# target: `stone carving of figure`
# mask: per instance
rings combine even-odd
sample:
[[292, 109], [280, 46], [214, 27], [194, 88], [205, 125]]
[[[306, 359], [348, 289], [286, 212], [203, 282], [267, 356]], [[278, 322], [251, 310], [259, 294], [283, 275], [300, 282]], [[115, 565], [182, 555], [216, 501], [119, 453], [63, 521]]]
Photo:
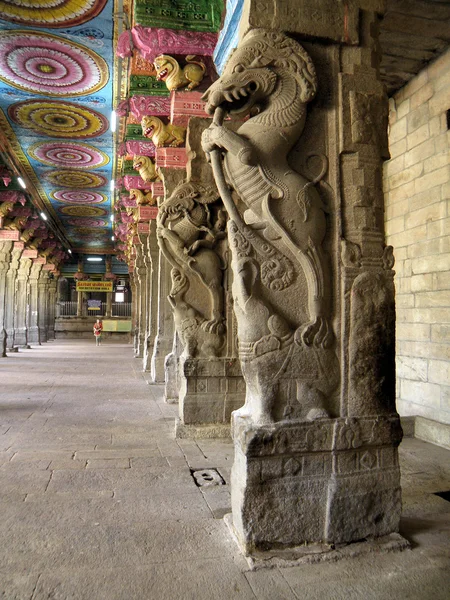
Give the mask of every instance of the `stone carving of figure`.
[[175, 125], [162, 123], [164, 122], [156, 116], [144, 116], [141, 121], [143, 136], [149, 138], [157, 148], [165, 146], [176, 147], [181, 145], [185, 142], [186, 131], [183, 127]]
[[[325, 208], [315, 185], [290, 167], [287, 157], [303, 131], [306, 118], [306, 106], [316, 95], [317, 79], [313, 63], [303, 47], [283, 34], [259, 29], [248, 32], [230, 59], [222, 75], [204, 94], [207, 112], [215, 114], [212, 126], [203, 133], [203, 148], [211, 160], [217, 184], [230, 218], [228, 228], [234, 278], [233, 293], [238, 326], [240, 359], [247, 385], [246, 405], [238, 413], [263, 424], [288, 418], [314, 419], [326, 416], [333, 412], [330, 397], [338, 382], [338, 364], [333, 348], [334, 338], [330, 323], [330, 286], [327, 262], [322, 246], [326, 233]], [[226, 112], [249, 117], [235, 133], [221, 123]], [[233, 191], [232, 197], [227, 190], [229, 185]]]
[[195, 54], [186, 56], [186, 65], [182, 68], [176, 59], [168, 55], [160, 55], [154, 59], [154, 64], [157, 75], [157, 79], [165, 82], [167, 87], [171, 91], [185, 87], [190, 91], [199, 86], [205, 75], [206, 71], [206, 65], [201, 61], [194, 61]]
[[[177, 186], [171, 196], [160, 205], [157, 222], [157, 230], [158, 240], [161, 250], [173, 267], [172, 278], [173, 287], [168, 299], [174, 310], [176, 326], [184, 345], [185, 356], [215, 356], [224, 344], [223, 285], [222, 259], [216, 247], [219, 241], [225, 238], [225, 212], [213, 204], [218, 200], [217, 191], [196, 181], [183, 182]], [[202, 312], [198, 307], [202, 305], [205, 307]], [[188, 290], [190, 299], [186, 300]], [[207, 300], [205, 306], [205, 291]]]
[[159, 179], [159, 177], [154, 163], [149, 157], [145, 156], [135, 155], [133, 158], [133, 169], [137, 170], [141, 178], [146, 182], [150, 182]]

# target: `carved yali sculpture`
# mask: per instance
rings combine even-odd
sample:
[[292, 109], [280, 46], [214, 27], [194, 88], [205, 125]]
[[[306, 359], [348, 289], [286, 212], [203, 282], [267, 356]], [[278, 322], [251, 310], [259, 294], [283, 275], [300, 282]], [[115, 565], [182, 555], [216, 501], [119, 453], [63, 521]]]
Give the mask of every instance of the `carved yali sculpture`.
[[[160, 205], [157, 220], [157, 234], [161, 250], [173, 267], [172, 276], [172, 289], [169, 297], [174, 313], [176, 327], [184, 346], [184, 355], [189, 357], [198, 356], [210, 357], [217, 356], [224, 343], [223, 286], [222, 260], [216, 245], [220, 240], [225, 238], [225, 212], [213, 205], [218, 199], [217, 191], [198, 182], [190, 181], [179, 184], [170, 197]], [[205, 291], [206, 293], [206, 310], [200, 310], [198, 306], [205, 306]], [[189, 290], [190, 300], [185, 299]]]
[[135, 155], [133, 158], [133, 169], [137, 170], [141, 178], [146, 182], [150, 182], [159, 179], [159, 176], [154, 163], [150, 157], [145, 156]]
[[161, 55], [155, 58], [154, 64], [157, 75], [157, 79], [165, 82], [167, 87], [171, 91], [185, 87], [190, 91], [199, 86], [205, 75], [206, 71], [206, 65], [201, 61], [197, 61], [193, 60], [196, 55], [190, 55], [186, 56], [186, 65], [182, 68], [176, 59], [168, 55]]
[[157, 148], [165, 146], [176, 147], [181, 145], [184, 143], [186, 134], [186, 129], [180, 126], [169, 124], [164, 124], [162, 120], [154, 116], [144, 116], [141, 121], [143, 136], [149, 138]]
[[[293, 170], [287, 160], [288, 154], [302, 133], [306, 118], [306, 104], [315, 97], [317, 83], [315, 69], [309, 56], [300, 45], [283, 34], [260, 29], [248, 32], [230, 59], [221, 78], [212, 85], [204, 95], [207, 112], [216, 114], [212, 126], [203, 133], [203, 148], [212, 161], [216, 182], [231, 220], [228, 227], [234, 277], [233, 292], [238, 323], [240, 357], [247, 385], [246, 404], [238, 414], [250, 416], [257, 423], [268, 423], [286, 418], [315, 418], [328, 416], [327, 399], [338, 383], [337, 359], [332, 349], [334, 338], [330, 324], [330, 286], [327, 262], [322, 247], [326, 232], [325, 210], [315, 184]], [[250, 114], [250, 118], [234, 133], [221, 124], [226, 112], [243, 115]], [[228, 185], [232, 187], [236, 197], [229, 196]], [[224, 176], [220, 155], [224, 154]]]

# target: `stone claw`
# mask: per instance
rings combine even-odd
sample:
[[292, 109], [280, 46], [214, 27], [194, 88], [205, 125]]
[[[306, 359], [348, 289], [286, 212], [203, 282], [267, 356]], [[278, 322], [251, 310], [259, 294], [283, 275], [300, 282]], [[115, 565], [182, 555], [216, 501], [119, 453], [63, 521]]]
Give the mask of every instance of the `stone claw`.
[[217, 319], [212, 319], [204, 322], [201, 326], [204, 331], [214, 334], [219, 335], [223, 334], [225, 329], [224, 327], [223, 320], [221, 319], [215, 318]]
[[333, 334], [330, 328], [328, 321], [325, 317], [316, 317], [313, 321], [306, 326], [301, 332], [299, 341], [299, 336], [297, 331], [295, 338], [297, 343], [303, 342], [307, 346], [312, 346], [321, 347], [327, 349], [331, 347], [333, 340]]

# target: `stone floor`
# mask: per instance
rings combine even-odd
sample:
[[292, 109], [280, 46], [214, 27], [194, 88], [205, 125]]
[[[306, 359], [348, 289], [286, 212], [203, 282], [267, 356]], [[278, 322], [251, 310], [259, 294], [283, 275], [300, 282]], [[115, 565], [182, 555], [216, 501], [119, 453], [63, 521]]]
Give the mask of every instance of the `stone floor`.
[[176, 407], [163, 403], [161, 386], [148, 385], [129, 344], [107, 343], [95, 348], [94, 341], [62, 341], [53, 342], [0, 359], [0, 598], [8, 600], [233, 600], [339, 600], [404, 599], [419, 600], [447, 600], [450, 596], [450, 503], [432, 493], [450, 490], [450, 452], [414, 439], [404, 439], [401, 450], [404, 496], [403, 535], [410, 540], [413, 549], [398, 553], [372, 554], [336, 562], [250, 571], [245, 560], [240, 556], [222, 518], [230, 509], [229, 486], [197, 488], [190, 470], [215, 467], [228, 483], [232, 458], [231, 441], [174, 440], [173, 433]]

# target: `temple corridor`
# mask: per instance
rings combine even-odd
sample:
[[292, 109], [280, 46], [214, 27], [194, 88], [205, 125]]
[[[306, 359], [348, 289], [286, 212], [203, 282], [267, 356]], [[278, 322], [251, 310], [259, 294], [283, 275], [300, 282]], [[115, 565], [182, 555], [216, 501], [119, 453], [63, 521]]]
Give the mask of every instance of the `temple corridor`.
[[[232, 441], [174, 439], [174, 421], [178, 408], [163, 401], [163, 386], [148, 384], [130, 345], [106, 341], [98, 348], [92, 340], [57, 340], [10, 356], [1, 363], [0, 410], [0, 530], [0, 597], [9, 600], [75, 599], [80, 600], [114, 600], [319, 599], [447, 599], [450, 580], [449, 559], [450, 503], [433, 493], [449, 490], [450, 451], [410, 438], [404, 438], [400, 449], [403, 495], [402, 535], [412, 543], [412, 551], [377, 553], [376, 545], [356, 558], [291, 567], [251, 570], [234, 543], [222, 517], [230, 510], [229, 482], [233, 452]], [[197, 487], [190, 471], [216, 468], [225, 481], [225, 486]], [[358, 544], [350, 546], [352, 555], [358, 553]]]

